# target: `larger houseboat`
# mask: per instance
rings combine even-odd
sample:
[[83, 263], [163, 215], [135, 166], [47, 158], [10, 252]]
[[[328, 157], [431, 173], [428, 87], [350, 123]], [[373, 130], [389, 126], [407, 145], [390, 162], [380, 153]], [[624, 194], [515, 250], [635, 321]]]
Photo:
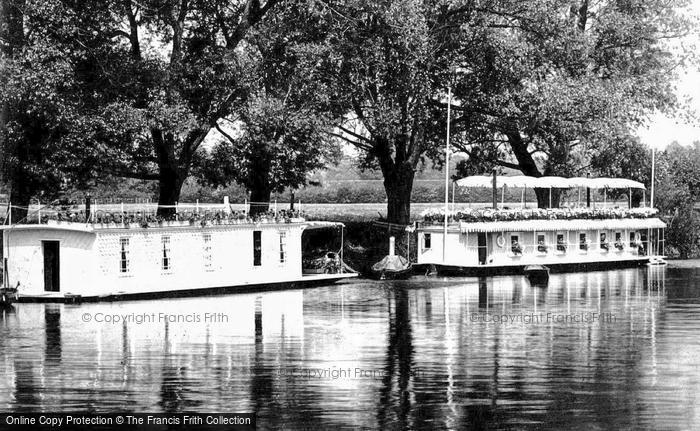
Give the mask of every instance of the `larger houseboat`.
[[[553, 270], [576, 270], [643, 265], [663, 258], [665, 240], [664, 233], [666, 224], [657, 217], [657, 209], [646, 207], [612, 208], [606, 203], [603, 207], [577, 206], [566, 208], [528, 208], [524, 207], [511, 209], [497, 208], [495, 202], [492, 208], [477, 208], [447, 211], [443, 209], [429, 210], [423, 214], [423, 221], [416, 223], [417, 241], [417, 265], [434, 265], [439, 272], [476, 273], [519, 273], [527, 265], [545, 265]], [[608, 179], [580, 180], [570, 183], [549, 178], [550, 183], [559, 188], [582, 185], [608, 187], [620, 184], [626, 188], [644, 187], [638, 183]], [[494, 186], [506, 184], [509, 177], [490, 178], [480, 177], [462, 183], [483, 185], [493, 181]]]
[[343, 270], [342, 251], [320, 259], [321, 266], [305, 272], [302, 262], [302, 235], [307, 229], [336, 228], [342, 232], [343, 224], [330, 222], [310, 222], [295, 214], [282, 212], [253, 218], [229, 211], [225, 213], [212, 213], [168, 221], [141, 214], [93, 214], [41, 219], [40, 223], [6, 225], [2, 227], [3, 241], [4, 285], [18, 289], [20, 301], [110, 300], [114, 299], [197, 294], [219, 291], [235, 291], [264, 288], [297, 287], [333, 282], [357, 275]]

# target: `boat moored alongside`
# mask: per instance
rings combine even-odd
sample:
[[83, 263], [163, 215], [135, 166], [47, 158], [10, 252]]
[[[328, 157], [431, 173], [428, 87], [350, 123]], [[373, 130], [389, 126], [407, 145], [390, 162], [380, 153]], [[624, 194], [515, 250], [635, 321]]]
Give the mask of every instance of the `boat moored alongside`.
[[664, 255], [664, 233], [666, 224], [656, 216], [657, 211], [650, 208], [604, 209], [578, 208], [574, 209], [528, 209], [506, 210], [480, 209], [460, 211], [448, 214], [448, 224], [445, 235], [443, 212], [428, 212], [416, 227], [418, 244], [417, 263], [436, 266], [440, 272], [456, 272], [461, 274], [520, 273], [527, 265], [545, 265], [555, 271], [579, 270], [643, 265]]
[[21, 283], [22, 289], [19, 301], [72, 302], [192, 295], [262, 289], [292, 288], [331, 283], [358, 275], [345, 272], [342, 264], [318, 274], [303, 273], [302, 236], [307, 229], [324, 228], [344, 229], [342, 223], [326, 222], [308, 222], [300, 217], [250, 217], [228, 213], [193, 221], [161, 221], [149, 224], [145, 220], [116, 223], [112, 222], [49, 220], [45, 223], [2, 226], [3, 250], [8, 286]]

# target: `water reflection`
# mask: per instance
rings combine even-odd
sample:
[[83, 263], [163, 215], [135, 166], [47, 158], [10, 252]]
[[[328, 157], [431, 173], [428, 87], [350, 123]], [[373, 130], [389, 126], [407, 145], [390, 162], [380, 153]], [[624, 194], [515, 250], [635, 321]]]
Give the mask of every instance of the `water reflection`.
[[[172, 300], [73, 305], [18, 304], [14, 314], [2, 314], [4, 336], [0, 338], [0, 408], [4, 410], [110, 410], [127, 408], [137, 411], [256, 411], [262, 427], [279, 428], [315, 422], [319, 427], [426, 428], [558, 427], [695, 428], [700, 424], [700, 411], [695, 402], [700, 383], [698, 364], [700, 319], [699, 272], [656, 268], [552, 275], [548, 288], [533, 287], [522, 277], [467, 278], [463, 279], [419, 278], [393, 283], [362, 281], [315, 289]], [[127, 317], [117, 322], [94, 322], [97, 315]], [[185, 320], [158, 320], [159, 313]], [[136, 319], [156, 313], [156, 319]], [[595, 316], [594, 321], [571, 321]], [[227, 318], [205, 320], [204, 315]]]

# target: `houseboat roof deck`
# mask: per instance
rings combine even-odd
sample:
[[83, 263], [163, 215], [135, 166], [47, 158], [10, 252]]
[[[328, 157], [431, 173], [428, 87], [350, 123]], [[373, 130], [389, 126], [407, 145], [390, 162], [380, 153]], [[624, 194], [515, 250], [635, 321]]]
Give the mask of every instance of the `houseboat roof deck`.
[[308, 228], [344, 227], [343, 223], [331, 221], [308, 221], [300, 214], [276, 216], [272, 215], [265, 215], [252, 217], [238, 213], [228, 213], [220, 212], [213, 214], [209, 213], [188, 215], [190, 216], [171, 219], [163, 219], [151, 214], [141, 213], [117, 213], [111, 214], [107, 217], [95, 215], [86, 220], [85, 212], [75, 212], [68, 214], [53, 214], [44, 216], [32, 222], [15, 224], [6, 224], [0, 225], [0, 230], [22, 230], [45, 229], [68, 230], [82, 232], [92, 232], [101, 230], [130, 229], [134, 230], [152, 228], [201, 227], [254, 226], [269, 225], [304, 224]]
[[[518, 208], [514, 209], [468, 208], [448, 211], [447, 220], [449, 224], [521, 222], [531, 222], [536, 221], [549, 223], [556, 221], [587, 220], [591, 221], [600, 220], [633, 220], [637, 223], [641, 220], [657, 220], [658, 209], [646, 207], [636, 208], [597, 208], [573, 207], [571, 208]], [[422, 214], [422, 224], [427, 225], [434, 223], [444, 223], [445, 213], [443, 208], [426, 209]]]

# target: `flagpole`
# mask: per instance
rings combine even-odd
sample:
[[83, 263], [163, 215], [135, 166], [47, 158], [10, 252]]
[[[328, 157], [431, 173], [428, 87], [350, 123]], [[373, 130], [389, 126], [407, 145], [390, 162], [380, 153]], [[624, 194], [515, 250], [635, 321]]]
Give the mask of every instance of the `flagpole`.
[[650, 203], [650, 207], [654, 209], [654, 194], [655, 172], [655, 147], [652, 147], [652, 158], [651, 179], [651, 188]]
[[449, 194], [449, 184], [450, 162], [449, 158], [450, 144], [450, 127], [451, 105], [451, 85], [448, 85], [448, 94], [447, 117], [446, 139], [445, 152], [445, 194], [444, 211], [443, 242], [443, 263], [446, 263], [446, 248], [448, 224]]

